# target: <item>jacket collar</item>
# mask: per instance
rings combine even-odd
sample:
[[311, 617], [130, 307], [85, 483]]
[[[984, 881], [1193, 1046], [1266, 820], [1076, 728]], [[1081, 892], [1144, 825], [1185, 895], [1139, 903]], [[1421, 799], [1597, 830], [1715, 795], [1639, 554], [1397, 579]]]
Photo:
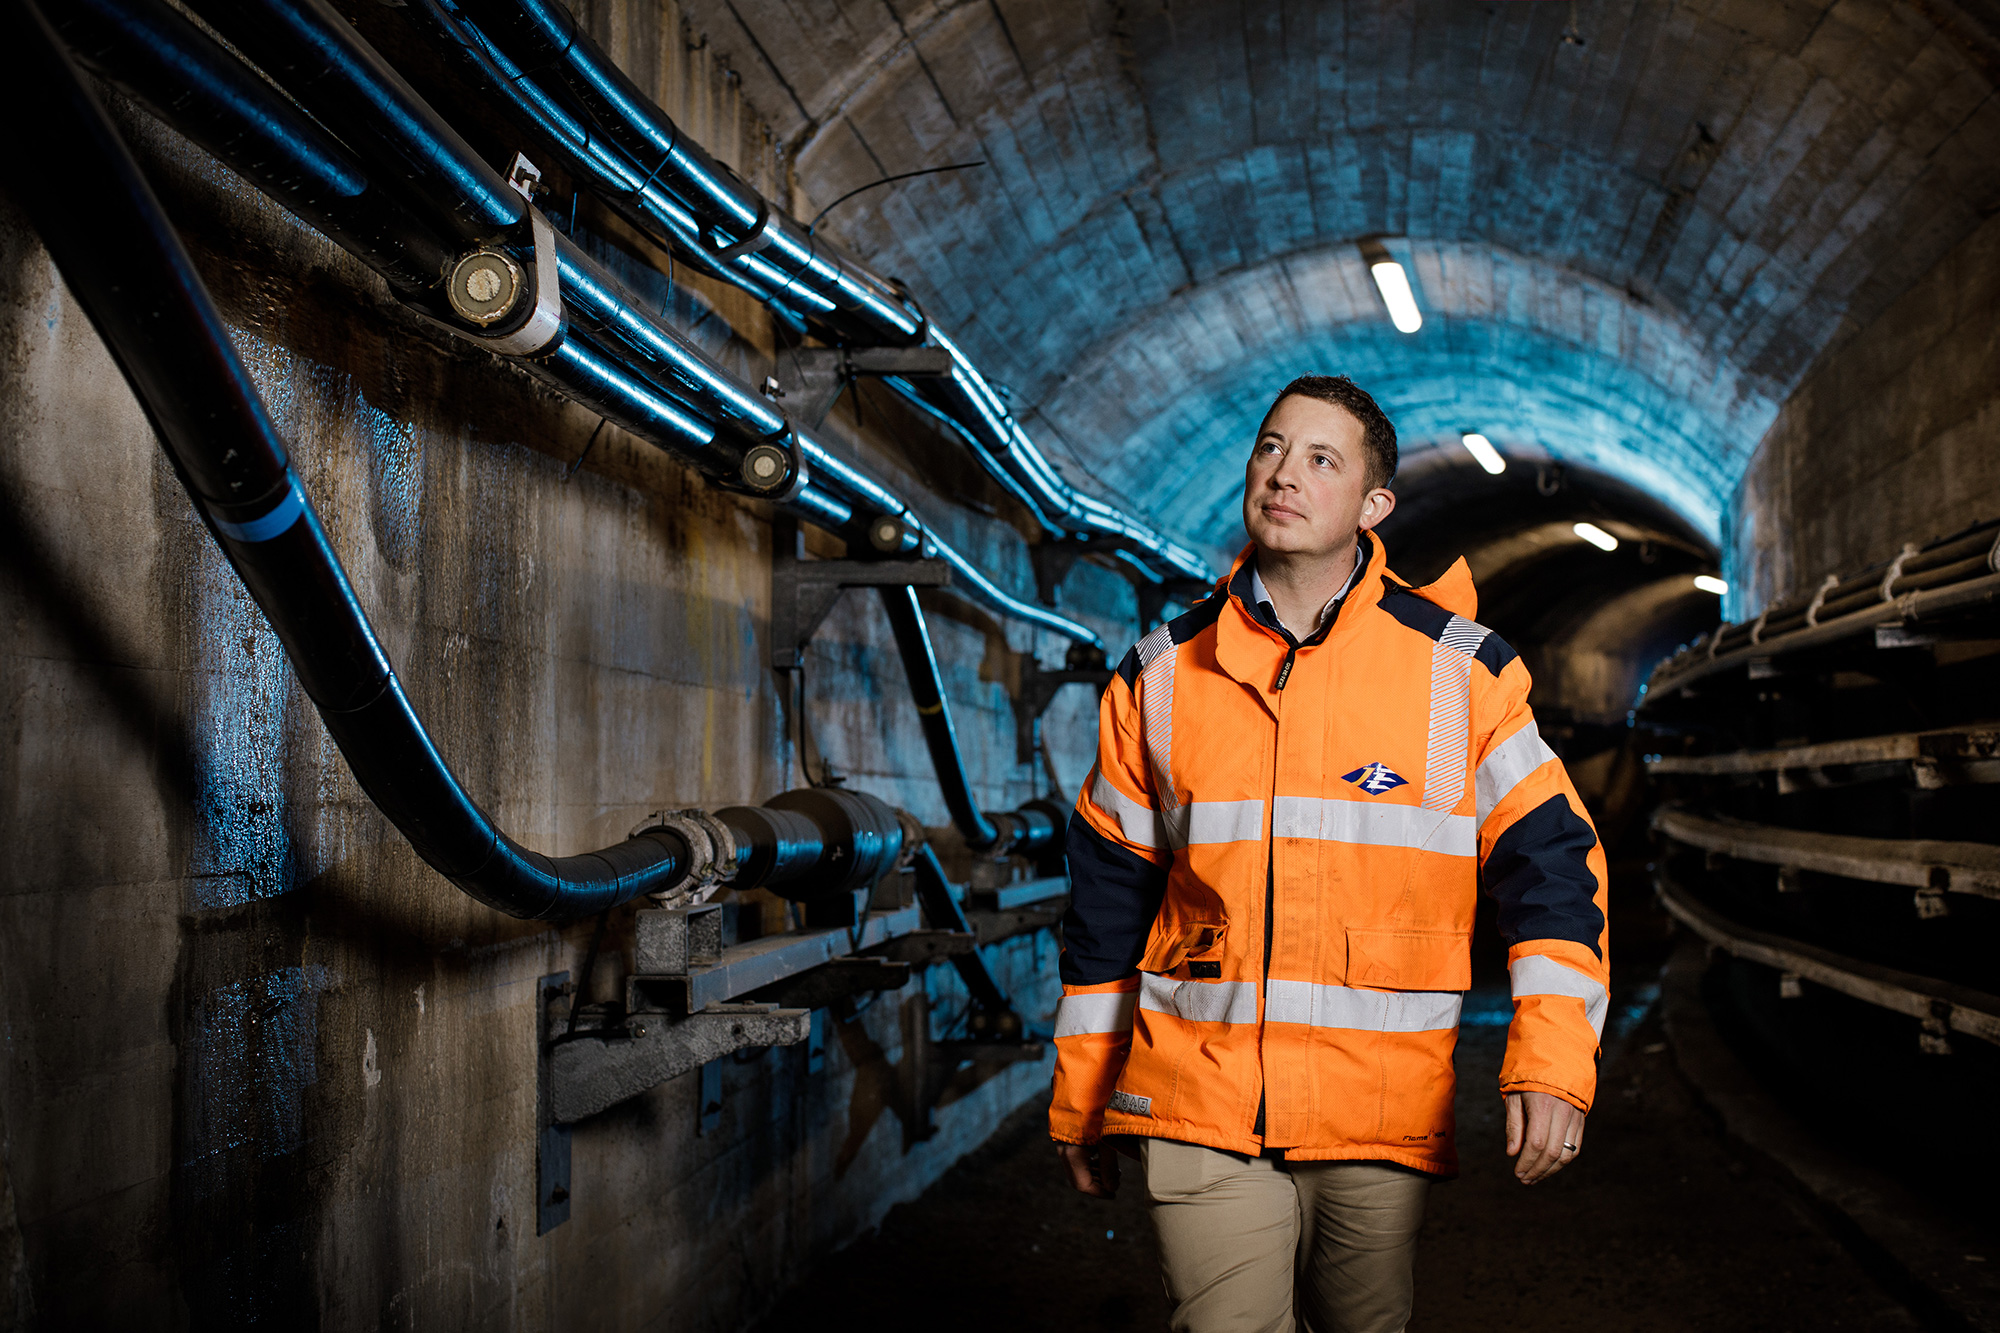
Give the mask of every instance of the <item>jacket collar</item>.
[[[1250, 593], [1255, 547], [1253, 543], [1240, 552], [1225, 584], [1228, 600], [1217, 622], [1217, 662], [1231, 677], [1262, 691], [1270, 691], [1279, 662], [1296, 646], [1275, 620], [1256, 606]], [[1386, 550], [1380, 538], [1372, 534], [1361, 535], [1363, 570], [1326, 625], [1297, 648], [1310, 649], [1324, 643], [1337, 643], [1355, 632], [1356, 627], [1380, 601], [1387, 566]]]

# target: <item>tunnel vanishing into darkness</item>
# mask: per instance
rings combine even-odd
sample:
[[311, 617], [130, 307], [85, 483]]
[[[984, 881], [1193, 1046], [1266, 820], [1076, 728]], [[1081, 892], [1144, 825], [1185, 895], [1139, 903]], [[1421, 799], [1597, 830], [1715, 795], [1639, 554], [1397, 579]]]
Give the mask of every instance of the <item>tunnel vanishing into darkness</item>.
[[[2000, 1097], [1997, 665], [2000, 661], [2000, 10], [1989, 0], [886, 0], [833, 4], [743, 0], [5, 0], [19, 156], [0, 203], [0, 540], [5, 542], [5, 893], [0, 895], [0, 1328], [786, 1327], [907, 1289], [871, 1326], [1114, 1328], [1159, 1325], [1145, 1219], [1052, 1194], [1032, 1110], [1048, 1087], [1067, 813], [1095, 758], [1097, 689], [1138, 636], [1206, 594], [1240, 549], [1243, 458], [1275, 390], [1297, 374], [1351, 375], [1399, 428], [1398, 506], [1377, 534], [1409, 583], [1468, 562], [1485, 622], [1530, 666], [1536, 719], [1588, 803], [1613, 867], [1614, 980], [1592, 1142], [1605, 1165], [1521, 1206], [1487, 1162], [1432, 1198], [1415, 1329], [1539, 1317], [1597, 1327], [2000, 1327], [1999, 1156], [1975, 1134], [1946, 1168], [1866, 1141], [1872, 1124], [1982, 1125]], [[1486, 920], [1460, 1049], [1462, 1121], [1479, 1123], [1509, 1006]], [[1588, 1292], [1467, 1237], [1511, 1218], [1605, 1280]], [[1371, 266], [1398, 265], [1422, 322], [1399, 329]]]

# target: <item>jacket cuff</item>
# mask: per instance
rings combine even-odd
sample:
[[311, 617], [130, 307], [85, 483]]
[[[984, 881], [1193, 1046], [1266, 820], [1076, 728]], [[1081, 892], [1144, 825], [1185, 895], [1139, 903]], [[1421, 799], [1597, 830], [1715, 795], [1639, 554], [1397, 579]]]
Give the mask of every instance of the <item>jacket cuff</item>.
[[1570, 1089], [1555, 1085], [1531, 1080], [1502, 1080], [1499, 1091], [1503, 1095], [1533, 1091], [1548, 1094], [1559, 1098], [1587, 1115], [1592, 1107], [1591, 1099]]

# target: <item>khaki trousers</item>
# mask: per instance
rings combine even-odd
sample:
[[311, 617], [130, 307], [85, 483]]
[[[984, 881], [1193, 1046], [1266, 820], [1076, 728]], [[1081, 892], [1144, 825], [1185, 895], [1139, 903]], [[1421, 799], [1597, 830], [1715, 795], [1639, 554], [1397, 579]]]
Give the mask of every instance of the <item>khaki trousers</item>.
[[1411, 1314], [1414, 1247], [1430, 1179], [1417, 1173], [1375, 1162], [1292, 1162], [1239, 1155], [1181, 1142], [1150, 1138], [1139, 1141], [1146, 1186], [1159, 1236], [1173, 1333], [1292, 1333], [1301, 1325], [1311, 1333], [1401, 1333]]

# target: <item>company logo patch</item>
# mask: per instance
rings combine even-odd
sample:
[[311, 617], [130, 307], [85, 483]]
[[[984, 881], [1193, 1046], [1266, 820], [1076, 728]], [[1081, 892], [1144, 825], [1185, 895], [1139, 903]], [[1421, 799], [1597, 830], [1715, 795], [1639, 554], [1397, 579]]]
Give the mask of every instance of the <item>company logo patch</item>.
[[1343, 776], [1343, 780], [1353, 784], [1372, 795], [1378, 795], [1407, 784], [1407, 780], [1379, 761], [1363, 766]]
[[1108, 1101], [1108, 1109], [1126, 1114], [1151, 1118], [1151, 1098], [1133, 1094], [1120, 1090], [1114, 1090]]

